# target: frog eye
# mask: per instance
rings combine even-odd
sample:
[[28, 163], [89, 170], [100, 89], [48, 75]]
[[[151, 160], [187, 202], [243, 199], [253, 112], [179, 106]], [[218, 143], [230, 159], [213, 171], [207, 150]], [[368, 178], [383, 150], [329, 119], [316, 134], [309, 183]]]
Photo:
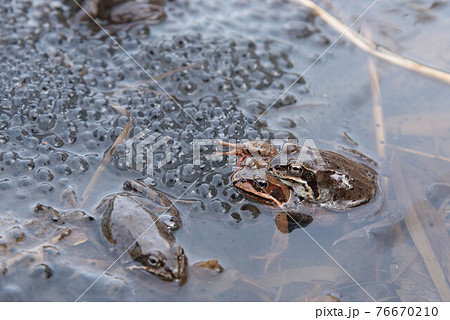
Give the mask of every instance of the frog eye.
[[258, 180], [257, 179], [256, 184], [259, 188], [265, 189], [269, 186], [269, 182], [266, 180]]
[[154, 256], [155, 255], [150, 255], [147, 260], [150, 266], [155, 267], [159, 267], [161, 264], [161, 262], [158, 257]]
[[288, 169], [289, 173], [293, 174], [294, 175], [300, 175], [304, 169], [300, 166], [289, 165]]

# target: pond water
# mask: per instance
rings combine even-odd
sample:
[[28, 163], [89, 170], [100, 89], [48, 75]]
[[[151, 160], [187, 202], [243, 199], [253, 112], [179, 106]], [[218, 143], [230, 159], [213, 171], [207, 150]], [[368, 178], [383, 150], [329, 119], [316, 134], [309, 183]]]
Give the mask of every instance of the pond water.
[[[450, 301], [449, 193], [450, 173], [450, 121], [448, 84], [368, 55], [342, 36], [328, 24], [294, 1], [166, 1], [164, 8], [167, 17], [160, 23], [117, 30], [110, 39], [95, 23], [80, 24], [72, 20], [79, 8], [74, 1], [2, 1], [0, 7], [0, 301], [323, 301], [331, 299], [343, 301]], [[355, 149], [376, 161], [387, 210], [402, 211], [403, 221], [374, 235], [333, 243], [342, 236], [362, 226], [351, 223], [345, 213], [336, 213], [331, 221], [316, 219], [304, 229], [291, 231], [285, 248], [275, 248], [280, 253], [265, 271], [265, 260], [256, 259], [271, 252], [276, 231], [273, 209], [242, 197], [232, 186], [230, 178], [235, 168], [227, 162], [204, 157], [214, 146], [201, 149], [200, 164], [193, 162], [193, 139], [252, 140], [297, 139], [299, 145], [309, 138], [321, 149], [343, 152], [342, 147]], [[103, 197], [122, 191], [124, 180], [141, 178], [173, 197], [195, 201], [176, 204], [184, 226], [173, 233], [177, 242], [184, 250], [190, 264], [216, 258], [225, 271], [205, 278], [190, 270], [188, 281], [182, 286], [130, 268], [128, 254], [121, 256], [103, 237], [96, 208]], [[445, 1], [379, 1], [360, 17], [373, 1], [319, 1], [315, 2], [348, 26], [358, 19], [352, 28], [375, 43], [408, 58], [444, 71], [450, 71], [450, 44], [448, 38], [450, 7]], [[132, 118], [127, 139], [143, 131], [167, 138], [164, 143], [173, 156], [163, 167], [156, 164], [164, 158], [164, 147], [156, 150], [152, 175], [136, 169], [136, 158], [128, 165], [126, 144], [119, 144], [110, 160], [105, 160], [113, 143], [127, 127], [130, 118], [110, 106], [119, 104]], [[72, 189], [83, 202], [81, 209], [92, 219], [71, 220], [60, 196]], [[53, 207], [60, 213], [47, 217], [34, 208], [39, 203]], [[374, 83], [379, 85], [381, 113], [374, 106]], [[375, 67], [378, 83], [371, 78], [370, 63]], [[148, 80], [150, 75], [157, 78], [158, 84]], [[105, 168], [95, 174], [103, 160]]]

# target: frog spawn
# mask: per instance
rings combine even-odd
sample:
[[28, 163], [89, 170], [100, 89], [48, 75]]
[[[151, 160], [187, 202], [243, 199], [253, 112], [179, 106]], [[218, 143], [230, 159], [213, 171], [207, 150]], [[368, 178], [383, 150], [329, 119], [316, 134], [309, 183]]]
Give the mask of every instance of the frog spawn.
[[[108, 93], [125, 78], [125, 85], [136, 79], [139, 73], [134, 68], [113, 70], [124, 56], [109, 43], [81, 37], [78, 29], [66, 30], [67, 9], [53, 1], [51, 5], [41, 4], [38, 11], [34, 5], [14, 3], [16, 16], [31, 18], [29, 27], [8, 22], [4, 30], [9, 45], [3, 54], [3, 65], [12, 68], [3, 73], [9, 75], [1, 80], [6, 89], [2, 92], [2, 115], [15, 116], [4, 136], [12, 142], [3, 147], [16, 151], [18, 138], [28, 145], [49, 145], [85, 156], [91, 168], [95, 168], [101, 155], [96, 158], [91, 153], [107, 149], [123, 128], [123, 121], [113, 121], [118, 117], [110, 109], [107, 103]], [[148, 59], [153, 72], [159, 67], [161, 72], [179, 67], [179, 61], [200, 60], [209, 66], [198, 75], [191, 77], [189, 73], [175, 75], [168, 86], [171, 92], [179, 94], [174, 88], [178, 88], [183, 97], [191, 95], [194, 118], [201, 124], [194, 132], [175, 130], [177, 134], [191, 134], [190, 139], [195, 135], [216, 137], [225, 134], [238, 138], [245, 136], [256, 138], [261, 137], [261, 132], [250, 125], [253, 120], [245, 118], [235, 106], [243, 102], [238, 94], [253, 88], [261, 90], [276, 83], [278, 89], [285, 62], [279, 60], [277, 52], [266, 52], [261, 46], [257, 49], [255, 43], [241, 39], [223, 40], [202, 39], [190, 33], [173, 39], [157, 39], [147, 45], [140, 45], [138, 49], [143, 55], [151, 50], [162, 58]], [[53, 175], [51, 182], [44, 182], [48, 195], [55, 194], [61, 186], [66, 187], [70, 179], [77, 184], [86, 174], [77, 179], [63, 176], [70, 174], [70, 166], [55, 171], [52, 163], [49, 168]], [[206, 198], [221, 197], [224, 204], [231, 193], [222, 186], [211, 188], [202, 180], [200, 185], [196, 187], [196, 196]], [[159, 107], [137, 102], [139, 94], [130, 94], [127, 105], [133, 112], [141, 108], [146, 111], [134, 120], [143, 128], [147, 127], [145, 122], [148, 110], [154, 111]], [[154, 132], [173, 129], [173, 117], [167, 109], [159, 113], [160, 119], [154, 123]], [[188, 182], [188, 178], [176, 170], [168, 177], [166, 186], [173, 186], [175, 195]], [[145, 28], [121, 33], [119, 39], [124, 46], [136, 46], [141, 39], [136, 39], [136, 34]], [[211, 94], [218, 102], [214, 110], [228, 108], [221, 116], [218, 112], [212, 119], [205, 109], [211, 109], [212, 104], [206, 102], [201, 107], [198, 101]], [[237, 82], [223, 80], [239, 71]], [[29, 74], [19, 71], [23, 66], [27, 68], [32, 66]], [[30, 49], [30, 40], [36, 40], [36, 50]], [[29, 136], [19, 130], [21, 120]], [[64, 125], [69, 122], [70, 132], [65, 135]], [[165, 175], [168, 171], [160, 171], [157, 178]], [[119, 170], [128, 170], [127, 166], [115, 167]], [[160, 61], [164, 64], [163, 68], [154, 61]], [[14, 51], [18, 46], [20, 51], [18, 56]], [[24, 119], [16, 119], [19, 112]], [[213, 73], [221, 69], [222, 75]], [[7, 95], [14, 93], [14, 99]], [[107, 61], [113, 56], [114, 62]], [[230, 125], [230, 130], [222, 129]], [[36, 30], [35, 25], [43, 27]]]
[[[29, 157], [19, 152], [24, 146], [38, 156], [23, 164], [29, 168], [23, 173], [35, 181], [43, 176], [34, 177], [34, 172], [43, 167], [51, 171], [53, 180], [39, 182], [38, 194], [57, 198], [59, 187], [66, 187], [69, 182], [68, 176], [76, 174], [83, 180], [84, 173], [95, 168], [102, 154], [97, 150], [106, 150], [122, 131], [129, 119], [116, 115], [108, 104], [108, 96], [111, 91], [134, 82], [141, 71], [135, 64], [124, 59], [124, 54], [108, 42], [99, 44], [98, 39], [83, 38], [83, 28], [76, 29], [70, 40], [46, 34], [47, 28], [60, 30], [64, 27], [52, 19], [50, 25], [40, 30], [41, 36], [36, 50], [25, 46], [25, 42], [19, 42], [20, 55], [2, 52], [8, 76], [2, 79], [5, 90], [0, 93], [2, 114], [0, 120], [0, 143], [3, 149], [18, 153], [24, 160]], [[165, 168], [155, 170], [155, 177], [168, 187], [174, 187], [175, 194], [199, 177], [204, 182], [205, 173], [221, 167], [217, 165], [191, 169], [188, 165], [193, 150], [189, 144], [194, 138], [216, 138], [220, 136], [260, 138], [265, 134], [251, 124], [254, 120], [243, 115], [238, 107], [246, 98], [232, 90], [267, 90], [284, 75], [282, 59], [279, 46], [273, 49], [269, 43], [263, 47], [245, 39], [204, 39], [198, 34], [189, 33], [169, 39], [153, 36], [149, 39], [139, 39], [139, 49], [138, 62], [143, 65], [150, 61], [150, 73], [155, 75], [174, 70], [187, 63], [199, 63], [201, 67], [176, 73], [164, 85], [169, 92], [173, 92], [182, 106], [183, 111], [168, 97], [153, 93], [150, 85], [142, 89], [130, 90], [120, 97], [121, 105], [127, 106], [133, 117], [134, 133], [145, 128], [151, 128], [149, 134], [164, 132], [171, 136], [176, 143], [170, 143], [175, 160]], [[201, 198], [210, 198], [219, 196], [224, 204], [230, 201], [224, 186], [218, 188], [202, 183], [196, 190], [196, 195]], [[249, 85], [246, 89], [231, 83], [227, 90], [217, 82], [224, 76], [216, 72], [218, 65], [225, 74], [238, 75]], [[127, 170], [125, 148], [118, 149], [112, 165], [119, 170]], [[19, 13], [31, 19], [45, 19], [45, 13], [55, 10], [29, 10], [40, 14], [30, 17], [27, 7], [20, 7]], [[121, 32], [120, 37], [124, 44], [136, 45], [135, 32]], [[13, 193], [18, 175], [1, 181], [1, 186]], [[61, 153], [61, 161], [46, 161], [48, 146]], [[31, 188], [22, 188], [18, 197], [32, 201], [36, 192]], [[63, 55], [56, 50], [55, 55], [41, 54], [48, 46], [63, 50], [67, 53]], [[18, 65], [31, 69], [29, 73], [22, 73]], [[12, 27], [12, 22], [5, 31], [5, 38]], [[88, 51], [94, 46], [99, 48], [92, 53]], [[249, 58], [253, 63], [244, 68]], [[270, 61], [264, 61], [267, 56], [271, 56]], [[8, 92], [14, 92], [13, 100]], [[154, 61], [163, 61], [162, 66]], [[227, 180], [226, 172], [221, 175]]]
[[55, 274], [54, 267], [59, 268], [61, 265], [62, 246], [69, 248], [77, 248], [88, 241], [89, 237], [93, 237], [89, 233], [94, 225], [94, 219], [81, 210], [76, 209], [64, 211], [59, 211], [49, 206], [41, 204], [37, 204], [34, 209], [32, 219], [25, 221], [22, 219], [4, 218], [0, 219], [0, 229], [3, 233], [0, 237], [0, 251], [2, 254], [0, 266], [0, 272], [8, 276], [14, 275], [19, 266], [29, 266], [29, 275], [45, 279], [49, 279]]

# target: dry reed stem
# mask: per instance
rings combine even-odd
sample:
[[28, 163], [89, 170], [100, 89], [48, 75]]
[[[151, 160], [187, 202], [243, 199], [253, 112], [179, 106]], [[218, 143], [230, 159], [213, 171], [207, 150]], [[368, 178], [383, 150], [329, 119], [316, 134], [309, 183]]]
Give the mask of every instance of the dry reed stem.
[[117, 137], [112, 146], [93, 175], [90, 181], [84, 191], [82, 195], [82, 200], [79, 207], [83, 207], [97, 182], [100, 176], [106, 167], [106, 165], [110, 162], [111, 158], [115, 151], [115, 147], [119, 144], [123, 142], [126, 138], [131, 127], [132, 122], [132, 118], [129, 112], [123, 108], [110, 102], [111, 106], [117, 111], [129, 117], [130, 119], [125, 127], [122, 131], [120, 135]]
[[[326, 107], [330, 107], [330, 105], [326, 103], [303, 103], [305, 104], [293, 105], [285, 106], [281, 109], [281, 112], [293, 111], [297, 111], [299, 109]], [[270, 110], [265, 113], [266, 116], [271, 115], [279, 115], [280, 113], [280, 109], [278, 109], [274, 107], [275, 109], [276, 110], [272, 109]]]
[[[392, 180], [397, 198], [407, 207], [404, 220], [411, 237], [422, 257], [426, 267], [437, 290], [443, 301], [450, 301], [450, 288], [446, 276], [449, 266], [444, 264], [439, 263], [441, 257], [438, 257], [437, 252], [442, 253], [442, 249], [443, 243], [430, 241], [429, 237], [435, 230], [427, 234], [423, 228], [420, 217], [426, 212], [420, 212], [422, 208], [417, 207], [416, 199], [419, 197], [418, 182], [414, 181], [406, 180], [402, 172], [402, 168], [400, 165], [400, 158], [396, 156], [395, 163], [396, 174]], [[448, 261], [445, 257], [446, 264]], [[450, 254], [447, 251], [446, 255]]]
[[408, 153], [413, 154], [424, 157], [434, 159], [443, 161], [448, 162], [450, 163], [450, 159], [442, 156], [437, 155], [433, 155], [428, 153], [423, 152], [412, 149], [407, 148], [393, 145], [388, 145], [389, 147]]
[[349, 281], [348, 280], [348, 276], [341, 268], [332, 266], [323, 266], [317, 265], [284, 270], [271, 274], [264, 275], [258, 279], [258, 282], [267, 287], [275, 287], [286, 286], [295, 283], [318, 283], [337, 284]]
[[427, 76], [441, 81], [450, 85], [450, 74], [444, 71], [421, 64], [373, 43], [368, 40], [356, 32], [348, 28], [347, 26], [310, 0], [297, 0], [298, 3], [313, 10], [315, 14], [322, 19], [338, 32], [340, 33], [355, 45], [364, 51], [374, 56], [404, 68]]
[[[185, 70], [192, 69], [199, 66], [199, 64], [191, 64], [186, 66], [185, 66], [172, 70], [169, 71], [154, 77], [153, 79], [149, 79], [137, 82], [136, 84], [129, 86], [125, 86], [120, 88], [112, 93], [110, 96], [112, 96], [118, 92], [120, 92], [126, 90], [138, 88], [140, 85], [145, 84], [152, 83], [150, 82], [161, 80], [174, 74]], [[154, 93], [160, 95], [165, 93], [155, 90], [148, 90]]]
[[[382, 105], [381, 104], [381, 94], [380, 87], [375, 65], [372, 59], [370, 57], [368, 60], [370, 79], [371, 90], [373, 99], [373, 113], [375, 129], [376, 145], [378, 154], [383, 158], [386, 159], [386, 139], [384, 122]], [[381, 181], [384, 189], [386, 190], [388, 186], [388, 182], [387, 177], [382, 177]], [[369, 36], [370, 39], [370, 33]]]
[[[411, 178], [406, 180], [411, 190], [411, 194], [414, 194], [420, 200], [416, 200], [415, 208], [422, 225], [427, 226], [424, 229], [432, 248], [436, 255], [437, 261], [440, 265], [447, 279], [447, 285], [449, 285], [450, 275], [450, 237], [446, 228], [444, 217], [436, 211], [429, 201], [425, 200], [426, 196], [417, 178]], [[446, 301], [450, 301], [450, 300], [443, 300]]]
[[377, 149], [378, 153], [381, 157], [386, 158], [386, 152], [385, 148], [386, 138], [384, 126], [383, 112], [381, 102], [381, 96], [378, 78], [373, 60], [369, 59], [368, 63], [369, 67], [370, 79], [371, 86], [373, 99], [373, 113], [375, 125], [375, 132], [377, 144]]

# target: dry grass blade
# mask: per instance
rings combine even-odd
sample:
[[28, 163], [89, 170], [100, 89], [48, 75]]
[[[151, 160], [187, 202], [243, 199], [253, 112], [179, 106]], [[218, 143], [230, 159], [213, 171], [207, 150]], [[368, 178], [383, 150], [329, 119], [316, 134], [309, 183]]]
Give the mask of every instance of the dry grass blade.
[[[302, 103], [304, 104], [295, 105], [283, 106], [281, 110], [284, 112], [294, 111], [298, 111], [299, 109], [316, 108], [326, 108], [331, 106], [327, 103]], [[276, 109], [274, 110], [272, 109], [265, 113], [267, 117], [267, 115], [276, 115], [280, 114], [280, 109]]]
[[385, 147], [386, 138], [384, 126], [383, 112], [381, 102], [381, 95], [379, 83], [378, 78], [373, 60], [369, 59], [368, 63], [369, 67], [371, 88], [372, 89], [373, 103], [373, 111], [375, 126], [375, 131], [377, 143], [377, 148], [378, 154], [384, 158], [386, 158], [386, 154]]
[[[189, 64], [191, 65], [184, 66], [164, 73], [154, 77], [153, 79], [149, 79], [137, 82], [137, 83], [131, 86], [128, 86], [122, 87], [116, 91], [113, 92], [110, 96], [114, 95], [115, 93], [120, 92], [122, 91], [136, 88], [144, 84], [147, 84], [156, 81], [161, 80], [167, 77], [171, 76], [176, 73], [179, 72], [190, 69], [200, 66], [199, 64]], [[150, 90], [153, 92], [157, 94], [163, 94], [165, 93], [158, 91], [154, 90]]]
[[258, 279], [258, 282], [267, 287], [282, 287], [296, 282], [301, 283], [317, 282], [328, 283], [339, 283], [347, 281], [348, 277], [343, 270], [338, 267], [326, 266], [313, 266], [309, 267], [304, 267], [293, 269], [285, 270], [272, 275], [265, 275]]
[[338, 32], [344, 36], [355, 45], [364, 51], [376, 57], [387, 61], [396, 65], [415, 72], [420, 73], [429, 77], [437, 79], [445, 83], [450, 84], [450, 74], [446, 72], [421, 64], [373, 43], [369, 41], [356, 32], [348, 28], [347, 26], [310, 0], [297, 0], [298, 3], [313, 10], [316, 15], [317, 15]]
[[138, 83], [139, 84], [152, 82], [155, 80], [160, 80], [170, 76], [178, 72], [195, 68], [200, 66], [200, 64], [189, 64], [191, 65], [184, 66], [167, 72], [154, 77], [154, 80], [150, 79], [146, 80], [143, 81]]
[[426, 196], [424, 191], [421, 187], [418, 179], [416, 177], [405, 180], [410, 188], [410, 192], [415, 195], [416, 199], [415, 207], [420, 221], [423, 225], [428, 227], [424, 229], [431, 245], [448, 281], [450, 280], [450, 237], [445, 226], [445, 217], [436, 210], [428, 200], [425, 200]]
[[125, 127], [120, 134], [116, 139], [113, 144], [110, 150], [109, 150], [99, 166], [84, 191], [82, 196], [82, 200], [79, 207], [83, 207], [87, 200], [91, 192], [98, 180], [101, 174], [104, 170], [111, 159], [111, 158], [115, 151], [115, 147], [126, 139], [132, 124], [132, 120], [131, 116], [128, 111], [121, 107], [112, 103], [111, 102], [111, 106], [117, 111], [129, 117], [130, 119]]
[[434, 284], [440, 296], [443, 301], [450, 301], [450, 288], [446, 278], [446, 274], [448, 275], [449, 262], [446, 256], [443, 261], [438, 255], [444, 252], [447, 257], [450, 253], [446, 251], [449, 244], [441, 243], [441, 240], [436, 240], [433, 234], [438, 230], [439, 238], [448, 238], [448, 234], [444, 227], [446, 236], [442, 234], [439, 230], [434, 228], [439, 226], [434, 226], [432, 231], [427, 233], [424, 229], [421, 222], [424, 214], [429, 215], [429, 218], [433, 219], [430, 208], [423, 209], [421, 205], [412, 201], [420, 198], [419, 181], [409, 181], [404, 178], [398, 156], [395, 162], [396, 174], [392, 179], [396, 195], [401, 202], [407, 207], [407, 211], [405, 215], [405, 223], [410, 234], [417, 248], [421, 255]]
[[[381, 93], [380, 89], [379, 82], [376, 70], [373, 60], [369, 58], [368, 64], [369, 68], [370, 80], [372, 94], [373, 100], [373, 112], [375, 128], [376, 144], [378, 153], [381, 157], [386, 158], [386, 140], [385, 129], [384, 124], [383, 111], [381, 103]], [[386, 191], [388, 184], [387, 177], [382, 177], [382, 185]]]
[[444, 156], [435, 155], [407, 148], [398, 146], [388, 145], [389, 146], [397, 150], [399, 150], [408, 153], [413, 154], [424, 157], [432, 159], [441, 160], [441, 161], [450, 162], [450, 158], [442, 157]]
[[[297, 299], [293, 301], [304, 302], [302, 301], [309, 302], [340, 302], [340, 300], [339, 298], [334, 296], [331, 294], [326, 294], [322, 296], [318, 296], [311, 298], [306, 297], [300, 300], [301, 299]], [[381, 300], [376, 300], [379, 301]]]
[[[274, 299], [274, 302], [276, 302], [280, 301], [283, 291], [284, 287], [284, 285], [282, 284], [278, 289], [278, 291]], [[283, 284], [284, 282], [285, 282], [283, 278], [286, 276], [285, 272], [284, 274], [283, 272], [282, 279], [283, 279], [282, 281]]]

